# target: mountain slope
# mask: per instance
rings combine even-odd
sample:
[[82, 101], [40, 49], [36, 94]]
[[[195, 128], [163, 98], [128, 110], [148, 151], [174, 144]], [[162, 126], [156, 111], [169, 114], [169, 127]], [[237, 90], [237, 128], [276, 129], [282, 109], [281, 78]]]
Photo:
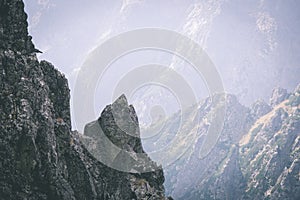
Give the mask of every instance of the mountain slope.
[[[29, 199], [33, 200], [52, 199], [63, 199], [67, 200], [74, 199], [144, 199], [137, 195], [145, 190], [143, 185], [132, 185], [135, 179], [142, 177], [150, 184], [155, 185], [151, 192], [160, 198], [165, 199], [162, 184], [164, 180], [162, 169], [152, 177], [152, 173], [144, 175], [117, 171], [103, 164], [93, 157], [80, 141], [78, 133], [71, 131], [69, 100], [70, 96], [67, 79], [51, 64], [45, 61], [38, 62], [36, 55], [36, 50], [27, 31], [27, 16], [24, 11], [24, 3], [20, 0], [0, 0], [0, 7], [0, 139], [0, 199]], [[136, 139], [136, 147], [141, 149], [140, 141]], [[107, 123], [103, 126], [107, 129], [113, 124]], [[124, 108], [120, 107], [120, 111]]]
[[288, 99], [278, 104], [268, 113], [257, 120], [243, 140], [240, 141], [240, 165], [247, 183], [245, 198], [259, 198], [263, 197], [267, 199], [298, 199], [300, 196], [300, 151], [299, 153], [300, 145], [299, 141], [300, 137], [300, 91], [298, 87], [294, 93], [290, 95]]
[[[298, 199], [300, 196], [299, 192], [300, 188], [299, 158], [300, 116], [300, 104], [299, 85], [292, 94], [288, 94], [286, 90], [275, 88], [269, 105], [261, 100], [254, 103], [250, 109], [241, 105], [233, 95], [225, 95], [226, 109], [226, 114], [224, 118], [224, 126], [217, 143], [211, 149], [210, 153], [206, 156], [202, 158], [198, 156], [208, 131], [210, 124], [208, 120], [210, 116], [214, 116], [213, 112], [216, 105], [212, 104], [209, 98], [185, 111], [183, 111], [183, 115], [189, 115], [188, 120], [181, 125], [181, 126], [190, 128], [183, 129], [185, 135], [193, 134], [193, 137], [197, 139], [190, 148], [177, 160], [169, 166], [165, 166], [166, 182], [165, 184], [167, 192], [177, 199], [288, 199]], [[159, 139], [150, 142], [150, 146], [146, 141], [144, 144], [149, 149], [153, 148], [151, 144], [153, 142], [158, 145], [165, 145], [167, 141], [175, 135], [178, 130], [178, 122], [177, 118], [181, 118], [179, 113], [164, 121], [165, 125], [161, 130]]]

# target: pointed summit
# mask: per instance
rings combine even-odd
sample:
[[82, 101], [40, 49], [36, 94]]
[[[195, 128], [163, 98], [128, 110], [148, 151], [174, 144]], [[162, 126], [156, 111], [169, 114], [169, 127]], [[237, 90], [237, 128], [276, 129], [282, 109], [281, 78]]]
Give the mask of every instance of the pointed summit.
[[28, 34], [27, 25], [28, 27], [27, 19], [27, 15], [24, 11], [24, 5], [23, 1], [18, 0], [2, 1], [0, 3], [0, 49], [8, 49], [25, 53], [32, 53], [34, 49], [34, 45], [31, 40], [33, 38]]
[[295, 94], [300, 93], [300, 82], [296, 87], [294, 91]]
[[121, 106], [128, 107], [128, 102], [126, 97], [125, 94], [123, 94], [117, 98], [112, 105], [115, 106], [120, 105]]
[[[109, 137], [112, 142], [119, 147], [128, 151], [133, 151], [141, 153], [143, 151], [140, 139], [140, 133], [139, 129], [137, 116], [133, 107], [128, 105], [127, 97], [123, 94], [115, 100], [113, 104], [106, 106], [98, 120], [99, 123], [107, 137]], [[110, 130], [105, 130], [108, 128]]]
[[276, 105], [277, 105], [287, 99], [289, 95], [286, 89], [280, 88], [281, 87], [276, 87], [274, 90], [273, 88], [272, 95], [269, 101], [270, 101], [270, 105], [274, 107]]

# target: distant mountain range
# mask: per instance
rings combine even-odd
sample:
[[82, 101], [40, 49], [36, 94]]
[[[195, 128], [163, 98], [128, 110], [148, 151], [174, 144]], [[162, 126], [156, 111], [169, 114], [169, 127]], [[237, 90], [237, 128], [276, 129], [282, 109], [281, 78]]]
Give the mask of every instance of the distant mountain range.
[[[233, 94], [216, 94], [165, 119], [161, 119], [147, 130], [152, 136], [142, 144], [137, 115], [133, 106], [129, 105], [125, 96], [121, 96], [113, 103], [105, 107], [99, 118], [87, 124], [83, 135], [71, 129], [70, 94], [67, 78], [50, 63], [46, 61], [39, 61], [36, 55], [38, 51], [32, 42], [32, 38], [28, 33], [27, 15], [24, 11], [24, 3], [20, 0], [1, 0], [0, 5], [0, 168], [0, 200], [18, 199], [45, 200], [52, 199], [77, 200], [86, 199], [123, 200], [140, 199], [165, 200], [174, 198], [181, 200], [220, 199], [300, 199], [300, 85], [292, 92], [279, 88], [274, 89], [269, 103], [259, 100], [250, 107], [243, 106]], [[216, 123], [222, 126], [221, 132], [210, 135], [209, 129]], [[107, 138], [118, 150], [102, 148]], [[266, 30], [263, 22], [267, 15], [262, 14], [259, 25], [263, 31]], [[224, 116], [218, 116], [218, 109], [225, 107]], [[167, 192], [171, 197], [165, 197], [165, 187]], [[101, 159], [108, 159], [108, 163], [103, 163]], [[141, 160], [137, 159], [140, 154], [144, 155]], [[156, 164], [157, 158], [162, 166]], [[260, 79], [260, 83], [269, 81]], [[293, 83], [296, 76], [296, 72], [293, 77]], [[100, 138], [98, 134], [104, 134]]]
[[[180, 112], [163, 121], [164, 125], [157, 137], [144, 141], [144, 145], [150, 152], [167, 145], [176, 136], [179, 126], [184, 127], [184, 135], [191, 135], [181, 138], [176, 146], [179, 150], [173, 152], [180, 152], [181, 143], [189, 143], [190, 136], [196, 140], [187, 151], [172, 164], [164, 168], [166, 176], [166, 190], [176, 199], [188, 200], [205, 199], [300, 199], [300, 193], [300, 109], [300, 84], [292, 94], [281, 88], [274, 89], [269, 105], [260, 99], [249, 108], [240, 104], [234, 95], [225, 95], [226, 114], [224, 120], [224, 126], [217, 143], [211, 147], [210, 153], [203, 158], [199, 157], [199, 153], [207, 135], [210, 124], [208, 120], [216, 107], [209, 98], [183, 112], [182, 115], [188, 116], [188, 120], [180, 124]], [[159, 161], [164, 165], [163, 159]]]

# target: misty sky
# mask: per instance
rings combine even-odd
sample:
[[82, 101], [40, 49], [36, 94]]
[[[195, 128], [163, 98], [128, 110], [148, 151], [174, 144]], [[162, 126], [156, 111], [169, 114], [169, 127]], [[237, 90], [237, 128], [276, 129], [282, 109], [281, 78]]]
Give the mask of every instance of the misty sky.
[[[138, 28], [155, 27], [177, 31], [199, 43], [205, 50], [219, 71], [226, 91], [237, 95], [243, 104], [250, 104], [261, 97], [267, 101], [271, 93], [272, 88], [278, 86], [292, 90], [299, 83], [300, 65], [300, 11], [300, 1], [294, 0], [209, 0], [205, 1], [177, 0], [125, 0], [121, 1], [95, 0], [86, 1], [80, 0], [25, 0], [25, 9], [28, 15], [29, 31], [37, 48], [44, 52], [38, 57], [52, 63], [68, 77], [71, 90], [71, 96], [76, 80], [76, 76], [89, 53], [104, 41], [109, 38], [120, 33]], [[111, 103], [110, 95], [108, 95], [121, 77], [135, 65], [147, 64], [154, 61], [174, 68], [185, 77], [195, 90], [204, 82], [194, 77], [187, 64], [176, 62], [172, 55], [166, 55], [161, 52], [148, 52], [144, 51], [133, 54], [116, 63], [97, 88], [95, 92], [95, 114], [99, 114], [105, 105]], [[207, 93], [197, 92], [198, 99], [205, 97]], [[163, 102], [171, 101], [174, 105], [174, 100], [166, 98]], [[162, 102], [161, 97], [153, 103], [155, 104]], [[73, 121], [73, 128], [82, 129], [82, 127], [76, 127]], [[137, 112], [141, 111], [140, 107], [136, 106]], [[135, 102], [133, 94], [132, 102]]]

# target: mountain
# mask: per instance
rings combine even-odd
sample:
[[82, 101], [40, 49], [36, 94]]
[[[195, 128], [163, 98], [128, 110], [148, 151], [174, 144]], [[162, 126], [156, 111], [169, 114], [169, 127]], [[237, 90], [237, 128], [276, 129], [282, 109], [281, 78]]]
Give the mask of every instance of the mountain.
[[[33, 44], [27, 30], [27, 16], [24, 10], [24, 3], [20, 0], [0, 0], [0, 7], [0, 144], [0, 199], [28, 199], [32, 200], [53, 199], [63, 199], [67, 200], [74, 199], [149, 199], [166, 199], [163, 186], [164, 178], [162, 169], [145, 173], [135, 173], [123, 172], [109, 167], [98, 160], [90, 153], [79, 139], [79, 133], [71, 130], [70, 108], [69, 104], [70, 96], [67, 79], [50, 63], [46, 61], [38, 61], [36, 54], [38, 51]], [[107, 111], [101, 117], [101, 126], [106, 130], [106, 134], [114, 134], [115, 141], [134, 148], [136, 152], [143, 152], [140, 139], [118, 137], [119, 132], [112, 133], [115, 124]], [[119, 104], [117, 99], [115, 104], [119, 105], [115, 113], [121, 112], [125, 109], [131, 109], [130, 114], [138, 121], [133, 108], [123, 104]], [[134, 124], [134, 130], [138, 130], [138, 124]]]
[[[261, 100], [256, 101], [250, 108], [241, 105], [235, 96], [227, 94], [224, 96], [226, 108], [222, 131], [216, 144], [211, 146], [210, 152], [204, 157], [199, 156], [208, 134], [209, 126], [213, 120], [215, 104], [208, 98], [187, 110], [183, 111], [182, 115], [178, 113], [164, 121], [164, 125], [157, 137], [144, 142], [145, 149], [154, 150], [153, 142], [156, 149], [166, 145], [181, 131], [188, 137], [180, 138], [179, 143], [187, 143], [190, 138], [194, 138], [194, 142], [186, 152], [171, 164], [160, 161], [164, 168], [166, 176], [166, 191], [176, 199], [192, 200], [205, 199], [300, 199], [300, 175], [299, 171], [300, 165], [299, 161], [300, 157], [299, 151], [300, 147], [300, 84], [293, 93], [289, 93], [285, 90], [280, 88], [274, 89], [269, 104]], [[187, 117], [186, 121], [179, 125], [181, 115]], [[175, 144], [176, 152], [180, 152], [181, 146]], [[184, 129], [177, 129], [180, 125]], [[153, 127], [149, 132], [154, 131]]]
[[[163, 185], [164, 181], [163, 171], [161, 166], [157, 166], [146, 154], [142, 146], [139, 133], [138, 119], [132, 105], [128, 105], [126, 97], [122, 95], [111, 105], [106, 106], [98, 119], [85, 125], [84, 134], [85, 135], [79, 134], [77, 139], [82, 142], [82, 143], [95, 158], [113, 169], [125, 172], [129, 172], [127, 180], [138, 199], [164, 199], [164, 189]], [[115, 177], [112, 173], [110, 177]]]
[[245, 178], [246, 182], [245, 192], [243, 198], [248, 199], [253, 198], [257, 199], [262, 197], [266, 199], [300, 199], [300, 193], [300, 121], [300, 84], [291, 95], [287, 95], [287, 100], [279, 96], [280, 100], [277, 105], [274, 105], [272, 110], [255, 121], [248, 132], [239, 143], [239, 158], [240, 168]]

